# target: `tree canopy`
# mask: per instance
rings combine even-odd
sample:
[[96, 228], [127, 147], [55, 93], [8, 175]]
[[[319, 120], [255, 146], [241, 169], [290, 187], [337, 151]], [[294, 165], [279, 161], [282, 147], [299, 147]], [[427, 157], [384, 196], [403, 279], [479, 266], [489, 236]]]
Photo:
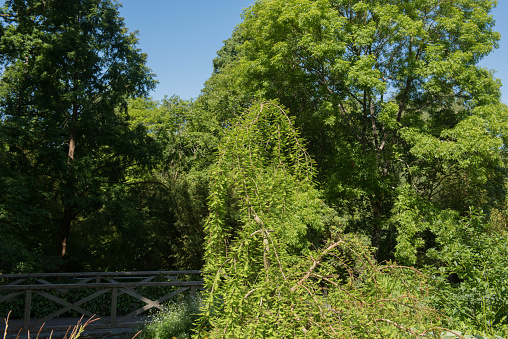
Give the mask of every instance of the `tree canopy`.
[[[309, 151], [318, 163], [318, 179], [330, 202], [337, 206], [347, 218], [351, 230], [364, 231], [370, 236], [375, 247], [379, 247], [383, 231], [389, 230], [396, 202], [403, 191], [415, 194], [442, 208], [451, 208], [465, 214], [471, 206], [488, 211], [504, 198], [501, 180], [504, 164], [507, 109], [500, 102], [500, 84], [487, 69], [477, 66], [477, 62], [498, 46], [499, 34], [493, 30], [494, 22], [490, 13], [494, 1], [414, 1], [410, 2], [376, 1], [258, 1], [244, 12], [244, 20], [219, 55], [219, 59], [229, 63], [210, 79], [205, 88], [205, 95], [216, 109], [224, 109], [236, 105], [247, 106], [251, 98], [276, 98], [289, 109], [308, 144]], [[217, 102], [213, 94], [228, 92], [230, 98]], [[239, 35], [244, 43], [238, 48]]]
[[[338, 228], [373, 247], [373, 254], [377, 261], [393, 260], [406, 265], [431, 266], [442, 271], [433, 278], [446, 284], [441, 274], [451, 274], [462, 288], [475, 288], [479, 267], [500, 266], [487, 260], [475, 244], [486, 242], [485, 237], [501, 242], [487, 251], [499, 259], [499, 253], [505, 253], [506, 215], [506, 140], [508, 109], [500, 100], [500, 83], [489, 70], [478, 66], [478, 62], [498, 46], [499, 35], [495, 30], [491, 11], [496, 1], [421, 1], [279, 0], [260, 0], [244, 11], [243, 21], [225, 43], [214, 62], [215, 70], [198, 101], [210, 110], [231, 116], [246, 109], [258, 110], [254, 103], [274, 99], [287, 109], [303, 139], [309, 154], [315, 161], [317, 187], [324, 193], [323, 200], [336, 211]], [[212, 272], [226, 272], [230, 264], [239, 272], [238, 265], [255, 260], [261, 265], [265, 253], [262, 241], [258, 239], [257, 253], [236, 248], [204, 258], [207, 265], [221, 265]], [[235, 237], [236, 241], [224, 239], [216, 242], [240, 247], [254, 242], [254, 231], [237, 234], [254, 223], [239, 216], [237, 228], [221, 227], [209, 237]], [[206, 312], [221, 329], [250, 326], [248, 315], [236, 319], [229, 303], [224, 303], [228, 318]], [[238, 194], [230, 193], [230, 186], [222, 182], [211, 190], [227, 203], [229, 196], [240, 197], [249, 190], [238, 188]], [[226, 287], [217, 276], [210, 276], [209, 286], [219, 290], [218, 294], [241, 293], [238, 285]], [[492, 271], [484, 270], [484, 277], [489, 283], [482, 293], [490, 293], [500, 281]], [[213, 197], [210, 203], [211, 220], [224, 218], [221, 225], [229, 224], [221, 209], [215, 210], [217, 202]], [[230, 298], [239, 311], [251, 294], [247, 286], [244, 295]], [[241, 114], [246, 119], [238, 131], [246, 133], [257, 124], [249, 121], [250, 113]], [[257, 312], [268, 317], [281, 313], [264, 304]], [[477, 325], [483, 321], [460, 310], [456, 317], [474, 319]], [[225, 153], [235, 149], [227, 137], [223, 142]], [[503, 311], [505, 306], [478, 302], [484, 306]], [[227, 183], [229, 171], [223, 170], [216, 175]], [[276, 175], [269, 175], [263, 182], [270, 186]], [[282, 275], [279, 281], [270, 283], [282, 287], [286, 282]], [[490, 321], [502, 323], [495, 310]], [[270, 149], [278, 142], [266, 141], [264, 148]], [[441, 305], [451, 305], [442, 294]], [[329, 324], [320, 317], [323, 331]], [[244, 175], [257, 183], [257, 175]], [[254, 292], [265, 287], [249, 285]], [[303, 206], [296, 214], [308, 214]], [[268, 295], [278, 295], [282, 291], [270, 291]], [[240, 150], [233, 152], [237, 157], [244, 153]], [[285, 322], [280, 317], [268, 321]], [[258, 278], [265, 275], [259, 267]]]
[[118, 13], [118, 2], [107, 0], [8, 0], [0, 15], [0, 272], [28, 272], [39, 270], [203, 269], [207, 292], [196, 334], [211, 337], [336, 337], [367, 338], [444, 336], [447, 327], [474, 334], [501, 335], [508, 334], [506, 286], [508, 259], [507, 162], [508, 108], [500, 102], [500, 81], [478, 63], [498, 46], [499, 40], [491, 13], [495, 0], [258, 0], [243, 12], [243, 20], [213, 59], [213, 72], [198, 98], [188, 101], [172, 95], [157, 102], [146, 95], [156, 85], [143, 53], [138, 49], [136, 34], [129, 33]]

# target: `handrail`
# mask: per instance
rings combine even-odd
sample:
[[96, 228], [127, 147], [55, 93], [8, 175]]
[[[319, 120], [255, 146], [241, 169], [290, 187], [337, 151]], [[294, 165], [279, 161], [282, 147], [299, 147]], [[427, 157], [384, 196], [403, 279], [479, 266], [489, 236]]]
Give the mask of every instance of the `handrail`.
[[132, 276], [155, 275], [201, 275], [203, 271], [197, 270], [188, 270], [186, 271], [141, 271], [119, 272], [82, 272], [60, 273], [40, 273], [18, 274], [0, 274], [0, 279], [5, 278], [27, 278], [50, 277], [80, 277], [103, 276]]
[[204, 281], [179, 281], [177, 282], [131, 282], [103, 283], [67, 284], [51, 284], [29, 285], [6, 285], [0, 286], [0, 290], [46, 290], [73, 289], [96, 288], [116, 288], [149, 287], [176, 286], [202, 286]]
[[[43, 323], [46, 322], [45, 330], [52, 330], [49, 321], [69, 311], [76, 311], [89, 317], [94, 315], [83, 306], [88, 302], [106, 293], [111, 292], [111, 306], [109, 316], [99, 316], [104, 320], [94, 323], [94, 327], [104, 327], [108, 328], [129, 326], [134, 318], [152, 308], [162, 309], [162, 303], [190, 289], [191, 296], [195, 294], [198, 289], [203, 291], [203, 281], [179, 281], [177, 276], [188, 275], [202, 275], [202, 271], [194, 270], [186, 271], [145, 271], [123, 272], [92, 272], [58, 273], [8, 274], [0, 274], [0, 281], [4, 280], [4, 285], [0, 284], [0, 292], [4, 292], [8, 295], [0, 295], [0, 303], [5, 302], [21, 294], [25, 294], [24, 315], [22, 324], [14, 320], [10, 324], [27, 329], [35, 329]], [[29, 319], [32, 307], [32, 298], [34, 294], [41, 296], [58, 304], [60, 309], [40, 319]], [[118, 319], [117, 314], [118, 297], [124, 293], [146, 304], [141, 307]], [[77, 301], [72, 303], [43, 291], [56, 290], [66, 291], [71, 289], [92, 289], [91, 293]], [[169, 291], [156, 300], [151, 300], [135, 289], [142, 287], [175, 287], [181, 287], [174, 291]], [[75, 281], [64, 283], [57, 279], [56, 283], [49, 282], [45, 278], [79, 278]], [[137, 282], [121, 280], [127, 279], [131, 280], [137, 278], [143, 279]], [[169, 281], [150, 281], [157, 278], [163, 278]], [[14, 280], [9, 283], [8, 280]]]

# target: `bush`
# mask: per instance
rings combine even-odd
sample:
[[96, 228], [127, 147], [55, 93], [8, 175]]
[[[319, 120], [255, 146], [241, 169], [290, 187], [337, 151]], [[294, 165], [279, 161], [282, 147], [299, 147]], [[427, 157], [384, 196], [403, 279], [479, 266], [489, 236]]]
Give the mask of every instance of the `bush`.
[[[449, 317], [449, 326], [460, 330], [466, 333], [508, 337], [508, 240], [505, 234], [492, 235], [482, 232], [471, 237], [469, 244], [465, 244], [464, 249], [456, 254], [446, 262], [446, 266], [438, 270], [430, 270], [430, 275], [434, 277], [436, 291], [433, 295], [434, 306]], [[450, 281], [451, 272], [456, 278], [456, 282]]]
[[141, 334], [141, 338], [160, 339], [166, 338], [171, 339], [175, 338], [180, 339], [189, 338], [194, 333], [193, 328], [193, 324], [198, 317], [199, 311], [201, 304], [201, 296], [197, 293], [196, 296], [188, 296], [180, 302], [171, 302], [166, 305], [164, 310], [157, 313], [152, 320], [145, 325]]

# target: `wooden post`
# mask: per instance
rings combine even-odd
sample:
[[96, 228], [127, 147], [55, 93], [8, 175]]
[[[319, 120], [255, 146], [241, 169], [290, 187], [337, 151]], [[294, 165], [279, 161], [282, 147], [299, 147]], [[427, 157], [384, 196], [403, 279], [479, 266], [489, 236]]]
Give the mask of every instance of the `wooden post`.
[[[100, 283], [101, 281], [101, 277], [98, 275], [97, 274], [95, 281], [96, 283]], [[101, 289], [97, 288], [95, 289], [98, 291]]]
[[33, 291], [29, 289], [27, 290], [26, 291], [25, 302], [24, 321], [24, 328], [25, 330], [29, 330], [30, 322], [31, 302], [32, 292]]
[[112, 287], [112, 291], [111, 310], [111, 315], [110, 324], [112, 328], [116, 326], [116, 320], [117, 304], [118, 288], [114, 287], [113, 289]]
[[195, 297], [196, 295], [197, 286], [191, 286], [190, 293], [191, 297]]

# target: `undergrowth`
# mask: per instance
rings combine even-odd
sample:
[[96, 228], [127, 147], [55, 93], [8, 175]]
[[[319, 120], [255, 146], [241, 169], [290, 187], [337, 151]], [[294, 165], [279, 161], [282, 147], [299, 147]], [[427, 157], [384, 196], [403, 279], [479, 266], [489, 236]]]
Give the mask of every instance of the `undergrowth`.
[[161, 339], [165, 338], [172, 339], [181, 339], [190, 338], [194, 333], [193, 324], [199, 316], [199, 311], [202, 303], [200, 294], [199, 293], [194, 296], [186, 296], [182, 301], [173, 301], [165, 305], [164, 310], [156, 313], [153, 319], [144, 325], [141, 333], [140, 338], [145, 339]]

